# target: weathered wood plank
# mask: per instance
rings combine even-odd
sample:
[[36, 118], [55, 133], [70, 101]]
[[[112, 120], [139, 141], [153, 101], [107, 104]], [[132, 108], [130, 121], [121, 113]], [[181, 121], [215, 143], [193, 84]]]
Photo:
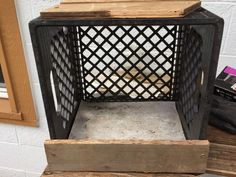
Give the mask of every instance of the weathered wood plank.
[[40, 177], [194, 177], [194, 175], [182, 174], [159, 174], [137, 173], [116, 173], [98, 172], [47, 172], [47, 171]]
[[224, 176], [231, 177], [235, 177], [236, 175], [236, 173], [234, 172], [232, 172], [224, 170], [210, 169], [208, 167], [207, 171], [208, 173], [213, 174]]
[[219, 171], [223, 171], [228, 172], [225, 174], [229, 173], [234, 174], [236, 175], [236, 163], [232, 161], [231, 161], [216, 159], [209, 158], [208, 161], [208, 169], [207, 167], [208, 171], [207, 169], [208, 172]]
[[173, 173], [205, 173], [206, 165], [209, 149], [209, 142], [207, 141], [148, 141], [102, 141], [96, 140], [92, 141], [88, 140], [52, 140], [45, 142], [45, 147], [48, 163], [48, 167], [50, 171], [104, 171], [111, 172], [109, 171], [122, 172], [150, 172]]
[[211, 143], [210, 146], [210, 150], [207, 167], [209, 172], [217, 172], [217, 171], [222, 173], [223, 170], [225, 174], [235, 174], [236, 176], [236, 146], [234, 146], [219, 144]]
[[209, 126], [208, 129], [208, 138], [211, 143], [210, 146], [210, 150], [207, 168], [207, 171], [210, 173], [229, 176], [236, 176], [236, 135], [232, 135], [216, 128]]
[[[209, 158], [212, 159], [226, 160], [231, 161], [235, 163], [236, 163], [236, 146], [234, 146], [219, 144], [211, 143], [210, 145], [210, 149]], [[235, 171], [236, 173], [236, 169], [235, 167]]]
[[106, 3], [108, 2], [94, 3], [78, 3], [80, 4], [63, 3], [58, 6], [45, 10], [41, 12], [41, 16], [45, 18], [68, 17], [94, 18], [138, 18], [136, 17], [143, 18], [148, 18], [171, 17], [181, 17], [200, 7], [201, 1], [162, 1], [154, 2], [156, 1], [135, 2], [114, 2]]
[[208, 129], [208, 140], [213, 143], [228, 145], [231, 145], [236, 146], [236, 135], [233, 135], [216, 128], [211, 126], [209, 126]]

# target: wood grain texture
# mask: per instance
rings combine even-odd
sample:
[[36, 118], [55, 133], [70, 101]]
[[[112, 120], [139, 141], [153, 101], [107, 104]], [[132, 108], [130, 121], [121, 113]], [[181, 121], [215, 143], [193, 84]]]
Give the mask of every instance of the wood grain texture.
[[223, 171], [227, 172], [224, 174], [235, 174], [236, 176], [236, 146], [233, 146], [221, 144], [217, 144], [211, 143], [210, 148], [209, 158], [208, 159], [208, 163], [207, 167], [209, 172], [219, 171]]
[[208, 128], [208, 140], [211, 142], [219, 144], [230, 145], [236, 146], [236, 135], [233, 135], [229, 133], [223, 131], [214, 127], [210, 126]]
[[[210, 146], [210, 150], [211, 148], [209, 155], [209, 159], [216, 159], [230, 161], [235, 162], [236, 165], [236, 146], [234, 146], [219, 144], [211, 143]], [[236, 169], [235, 167], [235, 171], [236, 173]]]
[[144, 173], [117, 173], [99, 172], [55, 172], [45, 171], [43, 175], [40, 177], [194, 177], [194, 175], [182, 174], [166, 174]]
[[235, 177], [236, 175], [236, 173], [234, 172], [227, 171], [223, 170], [209, 169], [208, 167], [207, 171], [208, 173], [213, 174], [214, 174], [226, 177]]
[[231, 162], [223, 160], [217, 159], [211, 159], [211, 157], [208, 161], [208, 166], [207, 170], [210, 174], [211, 173], [215, 171], [215, 172], [219, 171], [217, 172], [224, 171], [226, 176], [228, 174], [232, 174], [236, 175], [236, 170], [235, 172], [236, 166], [235, 162]]
[[230, 134], [218, 129], [211, 126], [209, 126], [208, 129], [208, 138], [211, 143], [210, 146], [210, 151], [208, 160], [207, 171], [210, 173], [212, 173], [227, 176], [236, 176], [236, 135], [234, 135]]
[[201, 173], [205, 172], [209, 148], [209, 141], [134, 141], [124, 140], [120, 141], [78, 140], [52, 140], [45, 142], [45, 149], [48, 162], [48, 167], [50, 171], [106, 171], [108, 172], [112, 171], [119, 172], [150, 172], [173, 173]]
[[192, 11], [200, 7], [201, 2], [199, 1], [148, 1], [142, 2], [131, 1], [127, 2], [115, 2], [87, 3], [63, 3], [58, 6], [45, 10], [41, 12], [41, 16], [45, 18], [66, 17], [71, 17], [92, 18], [153, 18], [176, 17], [182, 17], [186, 15]]
[[2, 47], [3, 52], [5, 57], [8, 73], [3, 72], [4, 76], [8, 74], [11, 84], [13, 94], [14, 92], [15, 109], [14, 106], [11, 112], [21, 114], [23, 120], [12, 120], [8, 118], [4, 117], [0, 117], [0, 122], [7, 123], [14, 123], [22, 125], [36, 126], [36, 115], [34, 107], [33, 99], [31, 94], [31, 90], [29, 82], [27, 70], [20, 34], [16, 12], [15, 6], [14, 4], [14, 0], [0, 0], [0, 35]]

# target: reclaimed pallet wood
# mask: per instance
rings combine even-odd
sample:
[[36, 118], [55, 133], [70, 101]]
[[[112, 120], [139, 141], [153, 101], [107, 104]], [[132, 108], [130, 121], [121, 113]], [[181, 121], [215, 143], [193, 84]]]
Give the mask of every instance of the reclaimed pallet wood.
[[142, 2], [130, 1], [128, 2], [117, 2], [85, 3], [62, 3], [59, 5], [41, 12], [41, 16], [44, 18], [76, 17], [85, 18], [159, 18], [178, 17], [182, 17], [195, 10], [200, 7], [201, 3], [200, 1], [148, 1]]
[[236, 135], [233, 135], [216, 128], [215, 128], [211, 126], [209, 126], [208, 129], [208, 140], [213, 143], [217, 144], [221, 144], [228, 145], [236, 146]]
[[195, 175], [185, 174], [166, 174], [144, 173], [118, 173], [100, 172], [55, 172], [45, 171], [43, 175], [40, 177], [195, 177]]
[[115, 140], [112, 141], [106, 140], [50, 140], [45, 142], [45, 149], [48, 162], [48, 169], [51, 171], [85, 171], [128, 172], [173, 173], [204, 173], [206, 169], [206, 164], [209, 151], [209, 141], [149, 141]]
[[233, 135], [225, 132], [213, 127], [209, 126], [208, 134], [208, 138], [211, 143], [210, 146], [210, 151], [208, 161], [207, 170], [209, 173], [213, 173], [221, 175], [232, 176], [236, 176], [236, 135]]

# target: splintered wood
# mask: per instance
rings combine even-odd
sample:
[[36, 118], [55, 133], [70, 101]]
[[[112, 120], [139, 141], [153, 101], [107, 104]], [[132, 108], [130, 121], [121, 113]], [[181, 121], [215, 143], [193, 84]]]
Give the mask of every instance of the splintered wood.
[[59, 5], [41, 12], [41, 16], [44, 18], [58, 18], [69, 17], [92, 18], [155, 18], [182, 17], [193, 11], [197, 9], [201, 6], [201, 2], [198, 0], [176, 0], [178, 1], [170, 0], [165, 1], [163, 0], [150, 0], [146, 1], [142, 0], [131, 1], [127, 0], [110, 0], [112, 1], [104, 0], [100, 1], [96, 0], [84, 0], [86, 1], [78, 0], [66, 0]]

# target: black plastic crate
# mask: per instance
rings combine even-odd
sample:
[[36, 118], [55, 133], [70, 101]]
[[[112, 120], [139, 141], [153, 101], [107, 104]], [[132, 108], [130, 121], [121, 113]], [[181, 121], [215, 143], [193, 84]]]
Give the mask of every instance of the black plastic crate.
[[181, 120], [184, 131], [187, 139], [202, 139], [206, 138], [206, 133], [216, 71], [223, 30], [223, 19], [202, 8], [183, 18], [130, 19], [82, 19], [78, 18], [58, 19], [46, 19], [38, 18], [30, 22], [30, 28], [32, 40], [41, 86], [49, 127], [51, 138], [55, 139], [62, 138], [68, 138], [71, 129], [81, 100], [94, 102], [156, 101], [174, 101]]

